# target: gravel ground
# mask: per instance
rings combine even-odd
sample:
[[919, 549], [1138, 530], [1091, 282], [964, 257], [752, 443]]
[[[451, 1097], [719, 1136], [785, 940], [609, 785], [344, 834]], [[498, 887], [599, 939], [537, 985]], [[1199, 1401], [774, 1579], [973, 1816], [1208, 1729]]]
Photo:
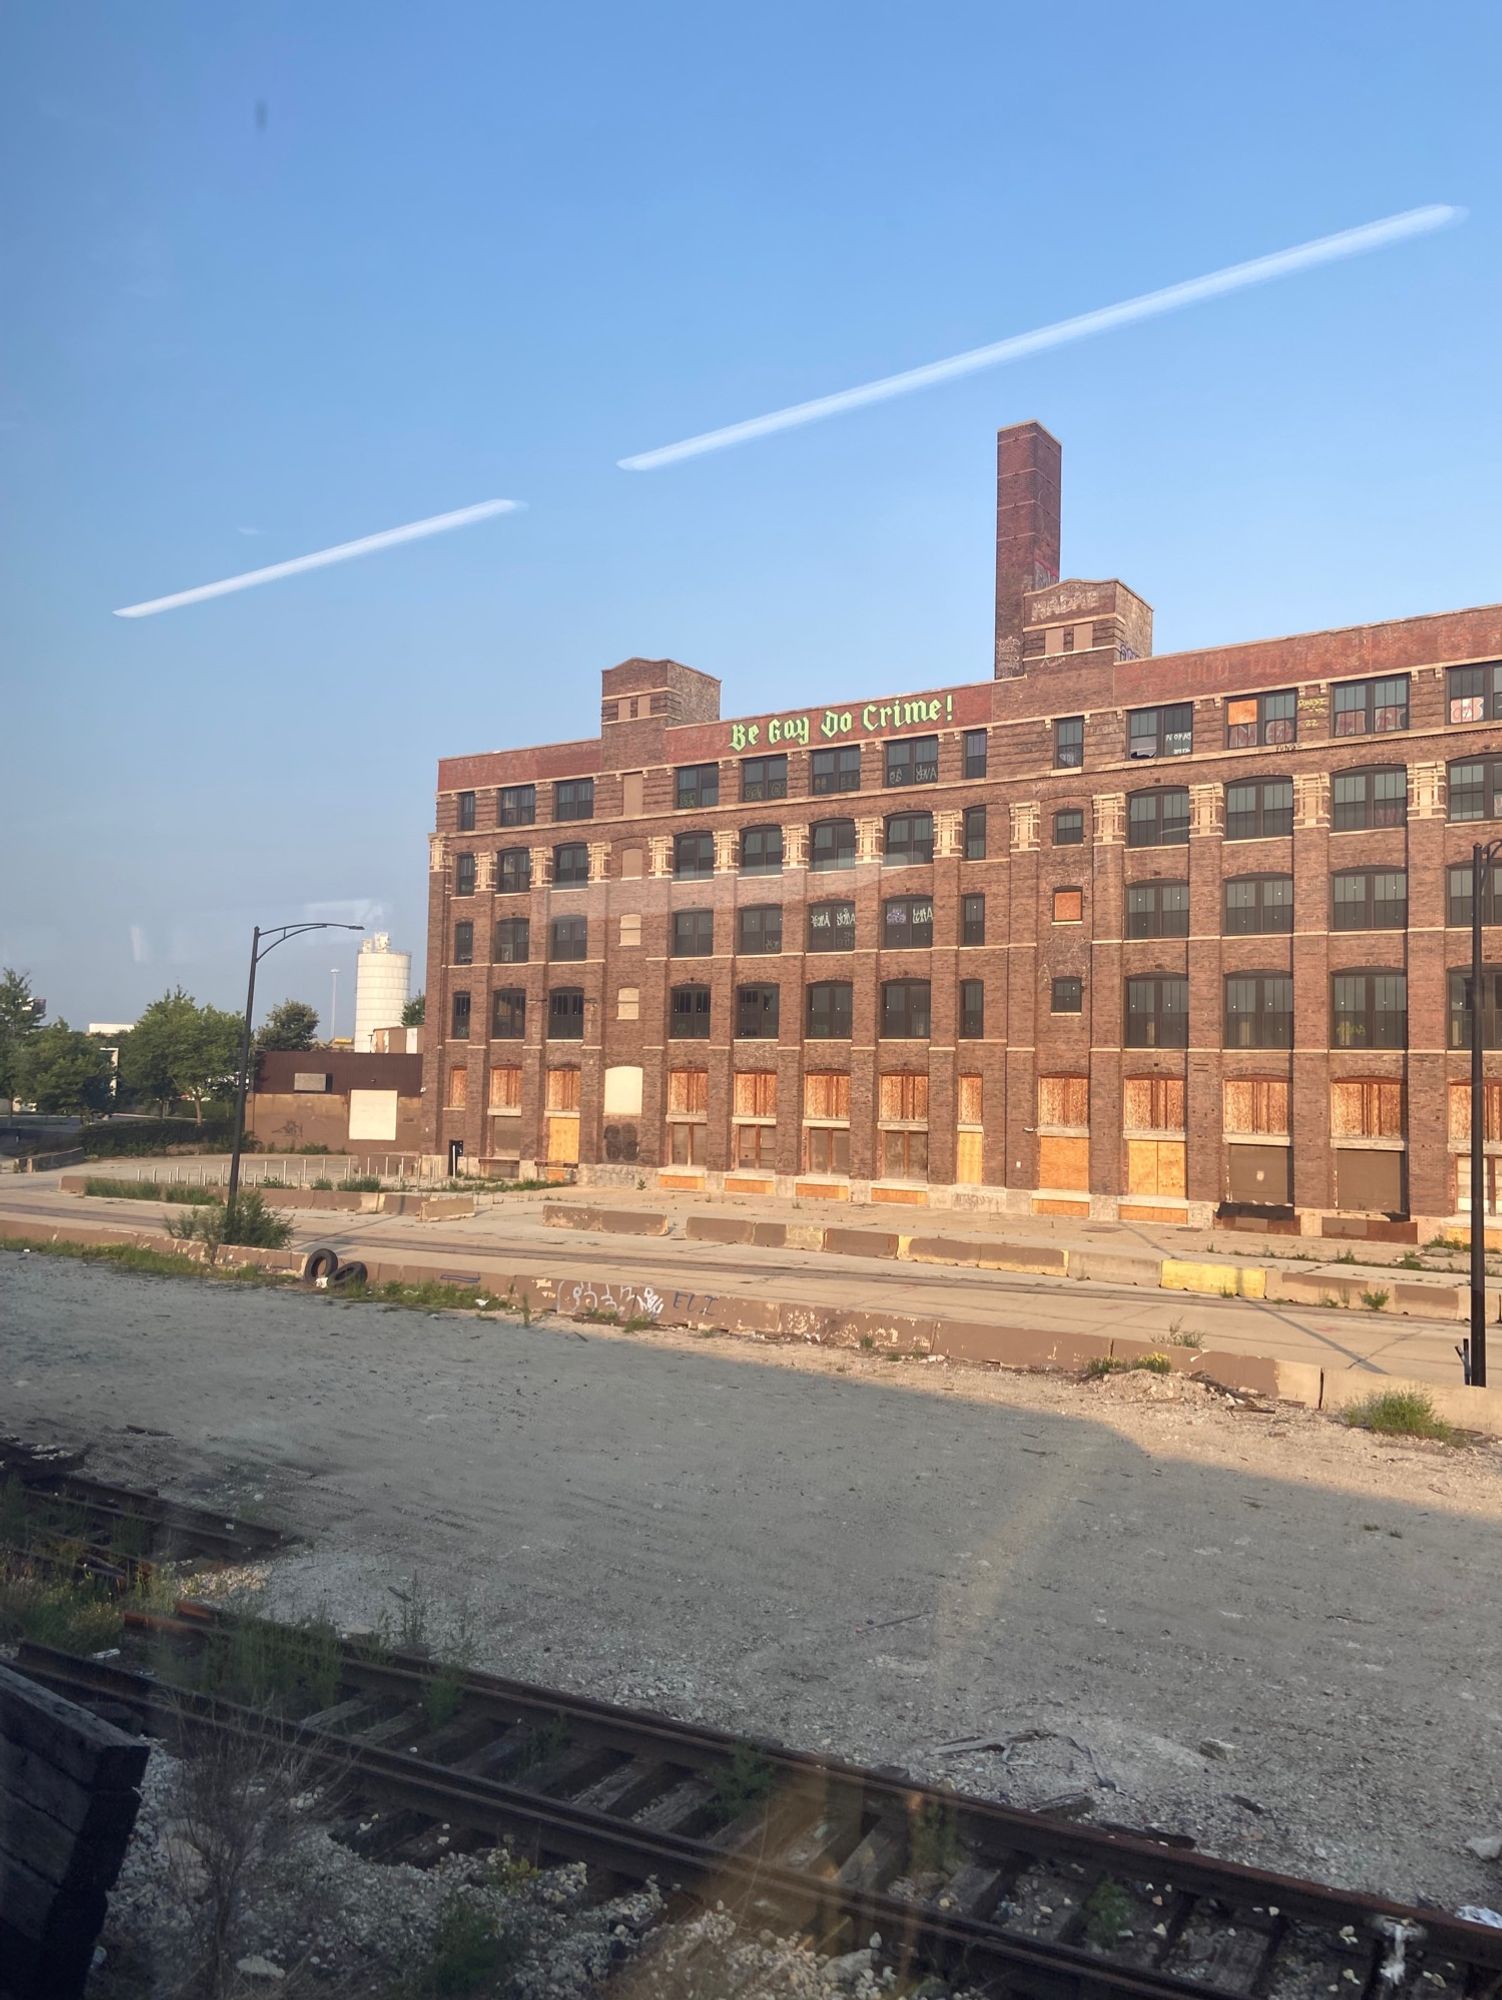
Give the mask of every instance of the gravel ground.
[[1090, 1385], [727, 1340], [473, 1320], [130, 1277], [37, 1258], [0, 1257], [0, 1409], [19, 1432], [91, 1445], [96, 1469], [282, 1521], [308, 1538], [266, 1573], [266, 1602], [368, 1625], [396, 1614], [392, 1585], [410, 1577], [478, 1640], [482, 1665], [910, 1770], [1027, 1806], [1081, 1792], [1094, 1819], [1187, 1832], [1209, 1851], [1407, 1898], [1498, 1906], [1502, 1865], [1467, 1854], [1465, 1840], [1502, 1828], [1502, 1579], [1496, 1559], [1502, 1452], [1373, 1439], [1304, 1412], [1238, 1413], [1196, 1386], [1140, 1375]]

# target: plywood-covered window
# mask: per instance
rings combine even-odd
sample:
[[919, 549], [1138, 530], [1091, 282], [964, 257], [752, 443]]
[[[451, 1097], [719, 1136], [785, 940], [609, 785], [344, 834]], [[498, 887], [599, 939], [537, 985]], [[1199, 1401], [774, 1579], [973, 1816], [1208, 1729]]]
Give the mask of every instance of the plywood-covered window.
[[1289, 1129], [1289, 1085], [1285, 1079], [1240, 1078], [1226, 1080], [1222, 1087], [1225, 1132], [1233, 1134], [1287, 1136]]
[[639, 947], [642, 941], [642, 919], [640, 913], [627, 913], [620, 916], [618, 941], [623, 948]]
[[774, 1070], [736, 1072], [733, 1081], [733, 1114], [739, 1118], [775, 1119], [777, 1107], [777, 1075]]
[[1181, 1139], [1132, 1139], [1127, 1141], [1127, 1193], [1140, 1197], [1183, 1197], [1185, 1193], [1185, 1142]]
[[1083, 921], [1083, 890], [1079, 887], [1060, 887], [1052, 891], [1052, 922], [1057, 923], [1070, 923]]
[[818, 1120], [849, 1120], [849, 1079], [847, 1072], [808, 1072], [804, 1079], [804, 1118]]
[[520, 1110], [522, 1100], [522, 1070], [520, 1065], [498, 1065], [491, 1068], [489, 1076], [489, 1109], [493, 1112], [507, 1112]]
[[929, 1078], [922, 1074], [886, 1074], [880, 1078], [880, 1118], [883, 1123], [910, 1122], [926, 1123], [928, 1119]]
[[1045, 1075], [1038, 1078], [1038, 1124], [1041, 1129], [1087, 1132], [1089, 1124], [1089, 1080], [1087, 1075]]
[[1366, 1079], [1335, 1082], [1331, 1086], [1331, 1132], [1333, 1138], [1401, 1139], [1404, 1131], [1404, 1086], [1400, 1080]]
[[1183, 1079], [1168, 1077], [1127, 1078], [1124, 1083], [1124, 1127], [1129, 1130], [1145, 1132], [1182, 1134], [1185, 1128], [1185, 1088]]
[[580, 1106], [580, 1070], [572, 1067], [549, 1068], [546, 1074], [546, 1109], [551, 1113], [578, 1113]]
[[1038, 1123], [1040, 1130], [1038, 1166], [1039, 1185], [1050, 1189], [1082, 1191], [1088, 1188], [1089, 1145], [1089, 1077], [1081, 1075], [1051, 1075], [1038, 1078]]
[[708, 1108], [708, 1078], [706, 1070], [675, 1069], [668, 1072], [668, 1110], [670, 1115], [706, 1116]]
[[957, 1183], [964, 1185], [980, 1185], [984, 1176], [982, 1117], [983, 1095], [983, 1077], [978, 1074], [961, 1074], [957, 1080], [957, 1122], [955, 1178]]
[[[1448, 1124], [1449, 1138], [1452, 1143], [1468, 1144], [1470, 1136], [1471, 1090], [1469, 1083], [1451, 1083], [1448, 1095]], [[1502, 1143], [1502, 1082], [1488, 1080], [1484, 1086], [1484, 1137], [1486, 1144]]]
[[467, 1103], [468, 1070], [463, 1066], [455, 1066], [449, 1069], [446, 1099], [447, 1108], [456, 1110], [465, 1108]]

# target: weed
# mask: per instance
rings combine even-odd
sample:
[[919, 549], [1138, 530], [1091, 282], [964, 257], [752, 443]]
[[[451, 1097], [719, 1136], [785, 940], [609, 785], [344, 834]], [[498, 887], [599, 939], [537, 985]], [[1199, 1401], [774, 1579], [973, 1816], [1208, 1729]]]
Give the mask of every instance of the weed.
[[1161, 1375], [1166, 1375], [1172, 1373], [1172, 1362], [1166, 1354], [1154, 1352], [1138, 1359], [1133, 1365], [1135, 1370], [1149, 1372]]
[[1202, 1349], [1204, 1344], [1203, 1336], [1196, 1331], [1178, 1332], [1176, 1323], [1170, 1334], [1170, 1344], [1188, 1349]]
[[529, 1327], [532, 1322], [532, 1318], [529, 1299], [524, 1295], [521, 1302], [521, 1319], [524, 1327]]
[[404, 1587], [388, 1584], [388, 1589], [400, 1607], [393, 1639], [395, 1646], [403, 1652], [424, 1653], [428, 1651], [433, 1608], [432, 1599], [425, 1582], [418, 1574], [412, 1573]]
[[715, 1773], [712, 1781], [713, 1803], [720, 1823], [728, 1825], [769, 1796], [775, 1785], [775, 1768], [764, 1754], [748, 1744], [737, 1744], [730, 1762]]
[[326, 1176], [321, 1176], [312, 1180], [310, 1184], [312, 1189], [318, 1191], [333, 1191], [335, 1185], [332, 1179]]
[[619, 1314], [613, 1311], [606, 1311], [598, 1309], [585, 1309], [574, 1316], [580, 1320], [588, 1323], [620, 1326]]
[[25, 1563], [0, 1564], [0, 1640], [8, 1644], [29, 1640], [73, 1653], [90, 1654], [116, 1644], [123, 1629], [123, 1616], [115, 1603], [96, 1585], [86, 1579], [48, 1580], [33, 1573]]
[[531, 1725], [522, 1734], [520, 1759], [515, 1768], [519, 1771], [531, 1770], [559, 1755], [569, 1745], [571, 1733], [568, 1724], [562, 1716], [555, 1716], [547, 1721]]
[[1391, 1296], [1387, 1289], [1374, 1289], [1361, 1292], [1362, 1305], [1370, 1311], [1380, 1312], [1386, 1308]]
[[1462, 1239], [1440, 1232], [1427, 1241], [1424, 1248], [1432, 1252], [1457, 1252], [1467, 1247]]
[[1354, 1265], [1357, 1261], [1354, 1251], [1347, 1249], [1337, 1253], [1333, 1261], [1339, 1264]]
[[1396, 1268], [1411, 1271], [1420, 1271], [1425, 1268], [1422, 1258], [1415, 1252], [1411, 1250], [1404, 1252], [1396, 1261]]
[[428, 1682], [424, 1691], [424, 1709], [429, 1726], [436, 1729], [451, 1721], [460, 1707], [465, 1670], [464, 1665], [457, 1661], [444, 1661]]
[[861, 1334], [859, 1344], [862, 1350], [868, 1352], [874, 1350], [876, 1346], [875, 1337], [869, 1334]]
[[212, 1207], [201, 1207], [188, 1215], [167, 1220], [167, 1233], [179, 1240], [203, 1242], [213, 1255], [223, 1245], [272, 1248], [283, 1248], [292, 1236], [291, 1220], [270, 1210], [259, 1190], [249, 1189], [238, 1193], [233, 1204], [222, 1204], [216, 1199]]
[[1454, 1442], [1455, 1428], [1438, 1416], [1428, 1393], [1420, 1390], [1391, 1390], [1375, 1392], [1361, 1403], [1350, 1406], [1341, 1414], [1346, 1425], [1384, 1435], [1400, 1435]]
[[341, 1191], [356, 1192], [382, 1192], [382, 1183], [380, 1177], [373, 1175], [351, 1175], [340, 1181], [337, 1185]]
[[1126, 1371], [1127, 1363], [1110, 1356], [1099, 1356], [1088, 1362], [1084, 1370], [1084, 1380], [1098, 1380], [1113, 1374]]
[[962, 1857], [953, 1809], [940, 1800], [928, 1800], [910, 1826], [910, 1866], [914, 1874], [952, 1874]]
[[468, 2000], [469, 1996], [492, 1995], [509, 1989], [509, 1976], [515, 1972], [523, 1955], [519, 1933], [502, 1925], [474, 1897], [458, 1886], [448, 1891], [440, 1906], [427, 1961], [399, 1990], [403, 2000]]
[[220, 1198], [216, 1192], [204, 1186], [181, 1183], [159, 1183], [146, 1179], [132, 1179], [114, 1176], [88, 1176], [84, 1184], [84, 1196], [139, 1200], [160, 1200], [174, 1204], [198, 1206], [218, 1205]]
[[1337, 1296], [1326, 1294], [1322, 1294], [1319, 1301], [1320, 1306], [1324, 1308], [1343, 1309], [1346, 1302]]
[[657, 1321], [649, 1314], [633, 1314], [623, 1324], [623, 1330], [632, 1333], [656, 1329]]
[[1099, 1948], [1107, 1948], [1115, 1943], [1120, 1932], [1128, 1927], [1135, 1910], [1130, 1896], [1114, 1878], [1105, 1875], [1096, 1886], [1084, 1904], [1085, 1933], [1089, 1942]]
[[1228, 1299], [1233, 1299], [1238, 1296], [1235, 1284], [1227, 1284], [1222, 1286], [1221, 1291], [1221, 1297]]
[[339, 1686], [340, 1646], [338, 1634], [330, 1621], [320, 1616], [292, 1625], [249, 1617], [238, 1617], [211, 1628], [197, 1662], [199, 1679], [205, 1690], [266, 1712], [285, 1712], [300, 1705], [314, 1710], [331, 1706]]

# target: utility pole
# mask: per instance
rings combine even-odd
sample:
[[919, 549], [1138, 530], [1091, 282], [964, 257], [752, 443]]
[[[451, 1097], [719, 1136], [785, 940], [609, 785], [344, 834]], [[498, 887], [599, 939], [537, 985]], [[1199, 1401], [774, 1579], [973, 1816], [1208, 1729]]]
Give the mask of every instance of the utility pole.
[[1487, 1387], [1487, 1342], [1485, 1248], [1486, 1185], [1485, 1176], [1485, 1089], [1483, 1059], [1483, 895], [1502, 840], [1473, 845], [1470, 1001], [1470, 1332], [1466, 1381], [1472, 1386]]

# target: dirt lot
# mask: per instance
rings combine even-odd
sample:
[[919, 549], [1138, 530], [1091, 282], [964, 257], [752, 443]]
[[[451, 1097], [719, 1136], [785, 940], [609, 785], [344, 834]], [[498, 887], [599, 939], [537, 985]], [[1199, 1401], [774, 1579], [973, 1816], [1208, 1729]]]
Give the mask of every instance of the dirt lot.
[[1502, 1451], [1381, 1442], [1302, 1413], [1235, 1414], [1197, 1388], [1140, 1376], [1087, 1385], [702, 1338], [484, 1321], [119, 1274], [11, 1254], [0, 1256], [0, 1428], [93, 1445], [95, 1468], [279, 1520], [307, 1537], [270, 1577], [271, 1600], [370, 1622], [405, 1578], [477, 1619], [484, 1664], [907, 1768], [1029, 1805], [1082, 1789], [1099, 1819], [1183, 1829], [1210, 1850], [1401, 1896], [1502, 1904], [1502, 1865], [1469, 1857], [1464, 1840], [1502, 1828]]

